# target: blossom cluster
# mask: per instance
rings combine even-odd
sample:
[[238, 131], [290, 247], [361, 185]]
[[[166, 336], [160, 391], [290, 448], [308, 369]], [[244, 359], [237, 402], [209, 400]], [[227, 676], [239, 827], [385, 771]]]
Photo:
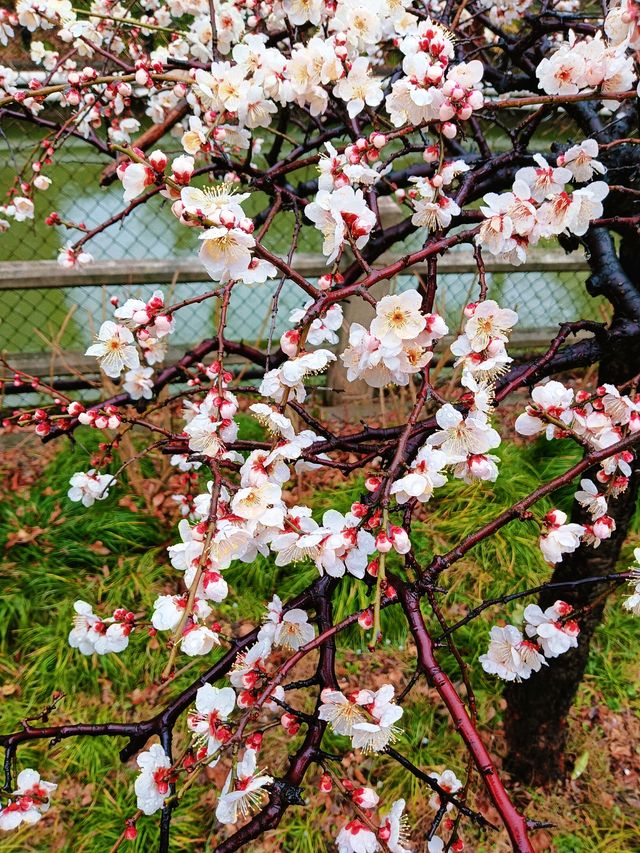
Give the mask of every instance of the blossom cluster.
[[[532, 402], [515, 422], [515, 430], [523, 436], [534, 436], [544, 432], [548, 440], [572, 437], [588, 448], [596, 451], [608, 448], [640, 429], [640, 404], [610, 384], [600, 385], [592, 395], [586, 391], [575, 392], [555, 379], [535, 387], [531, 393]], [[571, 553], [577, 548], [581, 540], [596, 547], [615, 532], [615, 521], [608, 513], [608, 501], [618, 496], [627, 489], [632, 471], [633, 452], [627, 450], [610, 456], [600, 463], [594, 479], [583, 478], [575, 497], [590, 517], [590, 522], [583, 524], [566, 524], [566, 514], [558, 509], [546, 515], [540, 543], [545, 559], [552, 564], [561, 561], [563, 553]]]
[[422, 296], [417, 290], [409, 290], [400, 294], [383, 296], [376, 304], [376, 314], [368, 330], [358, 323], [352, 323], [349, 332], [349, 345], [340, 356], [347, 371], [348, 381], [363, 379], [370, 387], [381, 388], [389, 384], [408, 385], [411, 376], [426, 368], [433, 356], [433, 344], [449, 332], [440, 314], [422, 312]]
[[[19, 26], [29, 31], [31, 60], [43, 69], [24, 82], [13, 70], [0, 66], [0, 101], [48, 128], [43, 110], [54, 105], [64, 120], [64, 133], [50, 133], [14, 181], [0, 210], [0, 230], [35, 217], [38, 194], [49, 188], [60, 136], [78, 136], [115, 157], [111, 171], [126, 207], [112, 219], [122, 222], [141, 205], [161, 200], [200, 246], [199, 258], [216, 289], [170, 306], [160, 290], [147, 298], [110, 299], [113, 310], [85, 354], [97, 358], [111, 400], [87, 406], [47, 387], [54, 403], [14, 416], [41, 437], [83, 426], [107, 432], [87, 471], [75, 472], [67, 496], [87, 509], [108, 497], [121, 473], [102, 473], [130, 427], [149, 430], [169, 457], [181, 486], [172, 496], [181, 517], [166, 553], [177, 582], [158, 591], [147, 614], [119, 607], [103, 618], [85, 600], [76, 601], [68, 643], [82, 655], [120, 654], [146, 637], [169, 653], [163, 681], [176, 674], [176, 664], [212, 663], [219, 648], [229, 646], [235, 663], [214, 683], [201, 676], [185, 704], [188, 746], [175, 761], [163, 740], [140, 751], [134, 789], [140, 814], [151, 815], [176, 802], [204, 768], [225, 767], [214, 810], [218, 823], [236, 825], [264, 805], [276, 782], [260, 760], [264, 734], [273, 728], [292, 739], [303, 725], [324, 727], [367, 761], [396, 744], [405, 710], [392, 684], [358, 678], [356, 690], [316, 672], [315, 710], [297, 710], [294, 690], [283, 677], [306, 653], [329, 648], [342, 626], [324, 619], [314, 587], [287, 603], [277, 582], [244, 646], [227, 609], [243, 567], [264, 559], [291, 578], [304, 562], [320, 588], [340, 587], [368, 599], [344, 621], [374, 631], [371, 649], [380, 639], [380, 609], [421, 589], [411, 520], [452, 477], [481, 486], [497, 480], [501, 438], [493, 409], [502, 375], [513, 365], [506, 348], [519, 314], [490, 298], [482, 253], [518, 266], [530, 248], [550, 238], [582, 238], [605, 214], [607, 145], [582, 135], [545, 157], [524, 141], [551, 99], [594, 92], [610, 111], [636, 79], [633, 53], [640, 45], [637, 4], [627, 0], [606, 14], [603, 33], [551, 37], [552, 52], [530, 66], [543, 94], [526, 100], [544, 105], [512, 131], [513, 152], [487, 156], [483, 127], [500, 109], [499, 69], [482, 62], [481, 36], [504, 52], [496, 27], [516, 31], [531, 0], [460, 5], [453, 29], [474, 26], [473, 37], [454, 43], [454, 35], [411, 0], [141, 0], [135, 11], [104, 0], [93, 0], [83, 12], [66, 0], [19, 0], [15, 13], [0, 10], [0, 43], [7, 43]], [[578, 392], [555, 380], [536, 386], [514, 429], [521, 435], [573, 440], [588, 451], [605, 451], [640, 430], [640, 401], [611, 385]], [[578, 644], [580, 613], [560, 599], [549, 607], [526, 606], [522, 625], [495, 625], [480, 663], [487, 673], [520, 682]], [[634, 452], [613, 453], [582, 479], [574, 497], [585, 514], [580, 524], [556, 507], [539, 520], [539, 548], [552, 566], [585, 543], [596, 547], [616, 531], [609, 503], [629, 487]], [[381, 807], [377, 790], [331, 775], [318, 748], [322, 793], [336, 788], [350, 816], [340, 815], [336, 843], [340, 853], [410, 853], [403, 799]], [[377, 390], [382, 409], [399, 387], [414, 401], [406, 423], [337, 435], [305, 404], [331, 367]], [[158, 374], [180, 307], [209, 299], [221, 305], [207, 352], [184, 358], [173, 368], [189, 389], [168, 404], [158, 397], [168, 373]], [[433, 368], [435, 349], [450, 332], [443, 315], [446, 295], [436, 288], [437, 258], [451, 246], [474, 243], [480, 297], [465, 306], [448, 350]], [[264, 286], [278, 277], [271, 290], [273, 321], [266, 353], [229, 339], [226, 318], [236, 285]], [[346, 474], [361, 470], [364, 484], [360, 498], [320, 512], [294, 480], [332, 467]], [[451, 770], [433, 774], [435, 823], [425, 844], [429, 853], [461, 849], [451, 796], [466, 787]], [[56, 786], [25, 769], [0, 813], [0, 829], [39, 821]], [[45, 220], [52, 227], [81, 230], [81, 240], [64, 244], [57, 260], [66, 269], [90, 263], [90, 229], [53, 212]], [[320, 240], [327, 271], [312, 283], [296, 270], [301, 230]], [[281, 211], [296, 219], [288, 260], [269, 250], [271, 223]], [[292, 311], [273, 353], [272, 340], [281, 289], [298, 285], [306, 294]], [[262, 368], [255, 386], [227, 368], [231, 344]], [[422, 246], [382, 272], [375, 266], [388, 245], [397, 245], [414, 235]], [[374, 307], [369, 322], [348, 324], [343, 307], [352, 298]], [[430, 274], [408, 289], [394, 280], [425, 260]], [[382, 199], [395, 199], [407, 218], [386, 229]], [[242, 417], [253, 416], [264, 430], [259, 441], [241, 441]], [[634, 569], [625, 609], [640, 615], [640, 581]], [[172, 136], [150, 144], [140, 134], [146, 119]], [[14, 382], [38, 392], [38, 381], [16, 372]], [[434, 388], [434, 376], [454, 362], [446, 384]], [[394, 575], [401, 556], [417, 577]], [[452, 835], [447, 844], [435, 833], [439, 820]], [[166, 405], [171, 417], [161, 423], [153, 415]], [[262, 192], [270, 206], [255, 214]], [[149, 420], [138, 416], [153, 399]], [[495, 93], [485, 100], [484, 78]]]
[[17, 787], [9, 796], [9, 801], [4, 805], [0, 805], [0, 829], [7, 831], [16, 829], [22, 825], [32, 825], [40, 821], [43, 815], [49, 810], [51, 794], [58, 788], [57, 784], [42, 780], [38, 771], [28, 768], [22, 770], [17, 777]]
[[395, 688], [387, 683], [374, 692], [364, 689], [353, 691], [346, 695], [339, 690], [325, 689], [321, 695], [322, 704], [319, 709], [319, 718], [328, 722], [335, 734], [350, 737], [353, 748], [361, 749], [366, 752], [380, 752], [397, 739], [398, 733], [397, 723], [403, 715], [403, 709], [393, 701]]
[[562, 40], [551, 56], [543, 58], [535, 70], [541, 89], [549, 95], [573, 95], [586, 90], [598, 90], [602, 95], [606, 106], [617, 107], [617, 101], [607, 101], [606, 94], [628, 91], [636, 79], [633, 56], [629, 53], [630, 37], [634, 27], [625, 15], [622, 6], [611, 10], [604, 21], [604, 31], [609, 40], [599, 31], [593, 36], [578, 38], [574, 31], [570, 31], [566, 40]]
[[[558, 165], [554, 167], [540, 154], [533, 155], [536, 166], [525, 167], [517, 171], [510, 191], [502, 193], [488, 193], [484, 198], [485, 205], [480, 210], [485, 217], [475, 241], [480, 248], [514, 265], [520, 265], [526, 261], [528, 247], [535, 245], [541, 240], [567, 233], [580, 236], [586, 233], [590, 223], [603, 215], [603, 201], [609, 193], [609, 185], [603, 181], [592, 181], [593, 174], [602, 174], [607, 170], [598, 160], [598, 143], [592, 139], [588, 139], [578, 145], [572, 146], [557, 158]], [[571, 182], [586, 185], [567, 191], [565, 186]]]
[[[105, 375], [113, 379], [118, 379], [127, 367], [124, 378], [127, 391], [134, 400], [151, 397], [153, 386], [152, 378], [153, 370], [142, 366], [140, 358], [141, 354], [149, 366], [162, 362], [166, 354], [167, 338], [174, 329], [174, 318], [165, 311], [163, 294], [158, 289], [148, 301], [135, 298], [127, 299], [123, 305], [114, 309], [115, 320], [107, 320], [100, 326], [95, 342], [87, 349], [86, 354], [97, 358]], [[119, 301], [115, 298], [111, 301], [117, 306]]]
[[571, 617], [573, 609], [568, 603], [559, 600], [543, 611], [538, 605], [528, 605], [524, 611], [524, 635], [514, 624], [503, 627], [494, 626], [490, 633], [490, 643], [487, 653], [480, 656], [479, 660], [485, 672], [495, 675], [507, 681], [519, 681], [529, 678], [533, 672], [537, 672], [546, 664], [548, 658], [554, 658], [578, 646], [579, 624]]

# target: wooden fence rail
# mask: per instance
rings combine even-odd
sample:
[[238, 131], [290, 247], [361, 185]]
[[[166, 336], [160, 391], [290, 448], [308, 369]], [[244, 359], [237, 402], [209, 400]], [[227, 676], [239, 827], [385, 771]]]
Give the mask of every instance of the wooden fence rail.
[[[64, 270], [54, 261], [18, 262], [0, 262], [0, 291], [7, 290], [62, 288], [97, 285], [136, 284], [207, 281], [207, 275], [197, 257], [180, 259], [97, 261], [78, 269]], [[581, 251], [567, 255], [559, 250], [539, 250], [530, 250], [526, 264], [518, 267], [487, 256], [485, 263], [487, 272], [501, 273], [535, 271], [571, 272], [589, 270], [588, 264]], [[472, 253], [467, 250], [450, 251], [438, 260], [441, 273], [469, 273], [477, 270]], [[294, 256], [292, 267], [302, 275], [311, 279], [322, 275], [327, 269], [324, 259], [317, 254], [300, 254]], [[382, 268], [399, 259], [398, 254], [384, 254], [373, 264], [374, 268]], [[426, 264], [418, 262], [406, 274], [426, 272]]]
[[[133, 285], [208, 282], [207, 274], [197, 258], [137, 260], [97, 261], [83, 268], [64, 270], [54, 261], [16, 262], [0, 262], [0, 310], [2, 305], [2, 292], [44, 289]], [[51, 381], [55, 378], [81, 375], [96, 378], [96, 362], [82, 353], [64, 350], [53, 353], [39, 352], [7, 354], [7, 358], [15, 368]], [[589, 268], [584, 255], [579, 252], [568, 255], [558, 250], [530, 250], [526, 264], [517, 268], [488, 256], [484, 262], [488, 273], [552, 272], [587, 272]], [[468, 249], [452, 250], [439, 259], [438, 270], [445, 274], [466, 274], [478, 272], [473, 255]], [[521, 350], [543, 347], [553, 336], [557, 329], [543, 327], [535, 329], [515, 329], [511, 347]], [[327, 269], [324, 259], [319, 255], [302, 253], [294, 256], [293, 267], [302, 275], [310, 279], [320, 277]], [[381, 256], [373, 265], [377, 268], [383, 268], [401, 256], [395, 253]], [[360, 319], [358, 313], [365, 306], [353, 305], [347, 308], [345, 320], [349, 322]], [[414, 264], [406, 275], [425, 273], [427, 264]], [[169, 356], [183, 354], [184, 348], [172, 347]]]

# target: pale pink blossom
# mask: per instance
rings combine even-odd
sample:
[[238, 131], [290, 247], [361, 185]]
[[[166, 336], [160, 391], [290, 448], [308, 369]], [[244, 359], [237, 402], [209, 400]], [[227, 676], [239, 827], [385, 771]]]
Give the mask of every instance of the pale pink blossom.
[[529, 678], [533, 671], [539, 671], [545, 660], [538, 650], [536, 645], [524, 639], [520, 631], [514, 625], [508, 625], [504, 627], [493, 626], [490, 633], [490, 643], [487, 653], [480, 656], [479, 660], [485, 672], [495, 675], [507, 681], [519, 681]]
[[585, 531], [585, 527], [575, 523], [566, 524], [567, 514], [557, 509], [546, 514], [544, 521], [544, 532], [539, 541], [541, 550], [546, 561], [553, 564], [562, 561], [564, 553], [571, 553], [579, 547], [581, 539]]
[[273, 782], [272, 776], [259, 773], [256, 769], [256, 751], [248, 748], [244, 754], [243, 759], [236, 764], [235, 771], [230, 771], [224, 784], [215, 812], [216, 817], [219, 822], [225, 824], [235, 824], [239, 819], [243, 818], [259, 807], [266, 799], [265, 787]]
[[135, 780], [134, 787], [137, 799], [137, 807], [146, 815], [153, 814], [161, 809], [170, 792], [171, 774], [171, 761], [160, 744], [153, 744], [148, 750], [140, 753], [137, 758], [137, 763], [141, 771]]
[[544, 654], [547, 658], [553, 658], [559, 656], [578, 644], [579, 627], [575, 621], [567, 618], [572, 612], [572, 607], [565, 602], [559, 600], [543, 611], [538, 605], [528, 605], [524, 610], [525, 631], [528, 637], [533, 638], [541, 647]]

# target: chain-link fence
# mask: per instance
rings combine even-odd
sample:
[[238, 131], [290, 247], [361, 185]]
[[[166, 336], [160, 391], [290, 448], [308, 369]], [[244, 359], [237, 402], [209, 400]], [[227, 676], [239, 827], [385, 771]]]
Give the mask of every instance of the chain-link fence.
[[[158, 285], [165, 291], [167, 303], [176, 303], [213, 287], [204, 274], [202, 280], [174, 281], [172, 259], [196, 258], [198, 240], [194, 231], [180, 225], [160, 195], [135, 209], [127, 219], [95, 236], [89, 247], [99, 272], [103, 261], [117, 261], [123, 273], [119, 281], [106, 285], [101, 282], [76, 286], [50, 286], [21, 288], [15, 265], [22, 262], [32, 271], [34, 262], [53, 259], [67, 240], [78, 238], [78, 232], [44, 225], [45, 215], [55, 210], [63, 220], [94, 228], [123, 209], [121, 182], [100, 189], [99, 180], [108, 160], [73, 138], [56, 155], [55, 164], [45, 172], [53, 180], [49, 190], [37, 194], [35, 219], [16, 223], [0, 237], [0, 258], [3, 279], [0, 283], [0, 349], [11, 354], [58, 352], [82, 353], [102, 320], [112, 315], [111, 296], [148, 298]], [[588, 296], [585, 289], [586, 267], [582, 259], [566, 261], [558, 251], [555, 264], [546, 253], [542, 264], [534, 256], [527, 267], [488, 272], [489, 296], [519, 311], [519, 330], [547, 329], [565, 321], [581, 318], [602, 319], [605, 304]], [[279, 282], [258, 286], [237, 285], [232, 294], [227, 337], [253, 343], [268, 340], [272, 323], [272, 298]], [[448, 271], [447, 258], [463, 258], [452, 251], [441, 263], [436, 304], [452, 331], [458, 328], [462, 307], [477, 294], [477, 272], [472, 258], [466, 265], [458, 260]], [[25, 137], [24, 126], [5, 125], [0, 136], [0, 186], [7, 188], [30, 157], [41, 136]], [[212, 300], [180, 310], [172, 342], [185, 348], [215, 333], [217, 301]], [[264, 242], [272, 251], [285, 257], [289, 251], [294, 225], [293, 213], [278, 215]], [[284, 282], [273, 332], [276, 339], [286, 327], [290, 311], [300, 305], [300, 291], [291, 282]], [[165, 260], [164, 271], [154, 283], [130, 284], [127, 273], [132, 261]], [[317, 255], [317, 266], [307, 276], [313, 281], [324, 269], [319, 233], [311, 226], [302, 228], [298, 249], [307, 256]], [[256, 215], [266, 204], [267, 197], [255, 192], [245, 206], [249, 215]], [[414, 234], [393, 251], [399, 255], [420, 247], [424, 235]], [[414, 273], [400, 276], [387, 286], [401, 290], [417, 286]], [[52, 275], [50, 264], [40, 266], [43, 276]], [[177, 142], [171, 141], [163, 148], [177, 151]], [[65, 359], [58, 358], [60, 369]]]

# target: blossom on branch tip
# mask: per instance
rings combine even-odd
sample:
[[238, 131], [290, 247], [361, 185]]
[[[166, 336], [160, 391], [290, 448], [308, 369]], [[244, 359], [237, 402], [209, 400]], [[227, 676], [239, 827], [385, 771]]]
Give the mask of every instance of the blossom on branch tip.
[[[189, 712], [187, 719], [187, 726], [192, 733], [196, 744], [201, 741], [205, 742], [207, 756], [215, 756], [224, 742], [228, 739], [228, 730], [225, 724], [235, 707], [236, 698], [234, 689], [230, 687], [218, 688], [210, 684], [205, 684], [196, 691], [195, 709]], [[217, 762], [216, 756], [212, 764]]]
[[558, 600], [551, 606], [542, 611], [538, 605], [528, 605], [524, 610], [525, 631], [528, 637], [534, 638], [541, 647], [544, 654], [547, 658], [553, 658], [558, 656], [578, 645], [579, 626], [574, 620], [566, 618], [571, 614], [573, 608], [565, 602]]
[[487, 653], [480, 656], [479, 660], [485, 672], [495, 675], [507, 681], [518, 681], [529, 678], [532, 673], [539, 671], [545, 660], [535, 644], [524, 639], [520, 631], [514, 625], [508, 625], [504, 627], [493, 626], [490, 633], [490, 643]]
[[107, 498], [109, 494], [109, 488], [116, 484], [116, 478], [110, 474], [102, 474], [93, 469], [86, 472], [78, 472], [73, 474], [69, 482], [71, 488], [67, 491], [67, 496], [71, 501], [80, 502], [86, 507], [90, 507], [97, 501], [103, 500]]

